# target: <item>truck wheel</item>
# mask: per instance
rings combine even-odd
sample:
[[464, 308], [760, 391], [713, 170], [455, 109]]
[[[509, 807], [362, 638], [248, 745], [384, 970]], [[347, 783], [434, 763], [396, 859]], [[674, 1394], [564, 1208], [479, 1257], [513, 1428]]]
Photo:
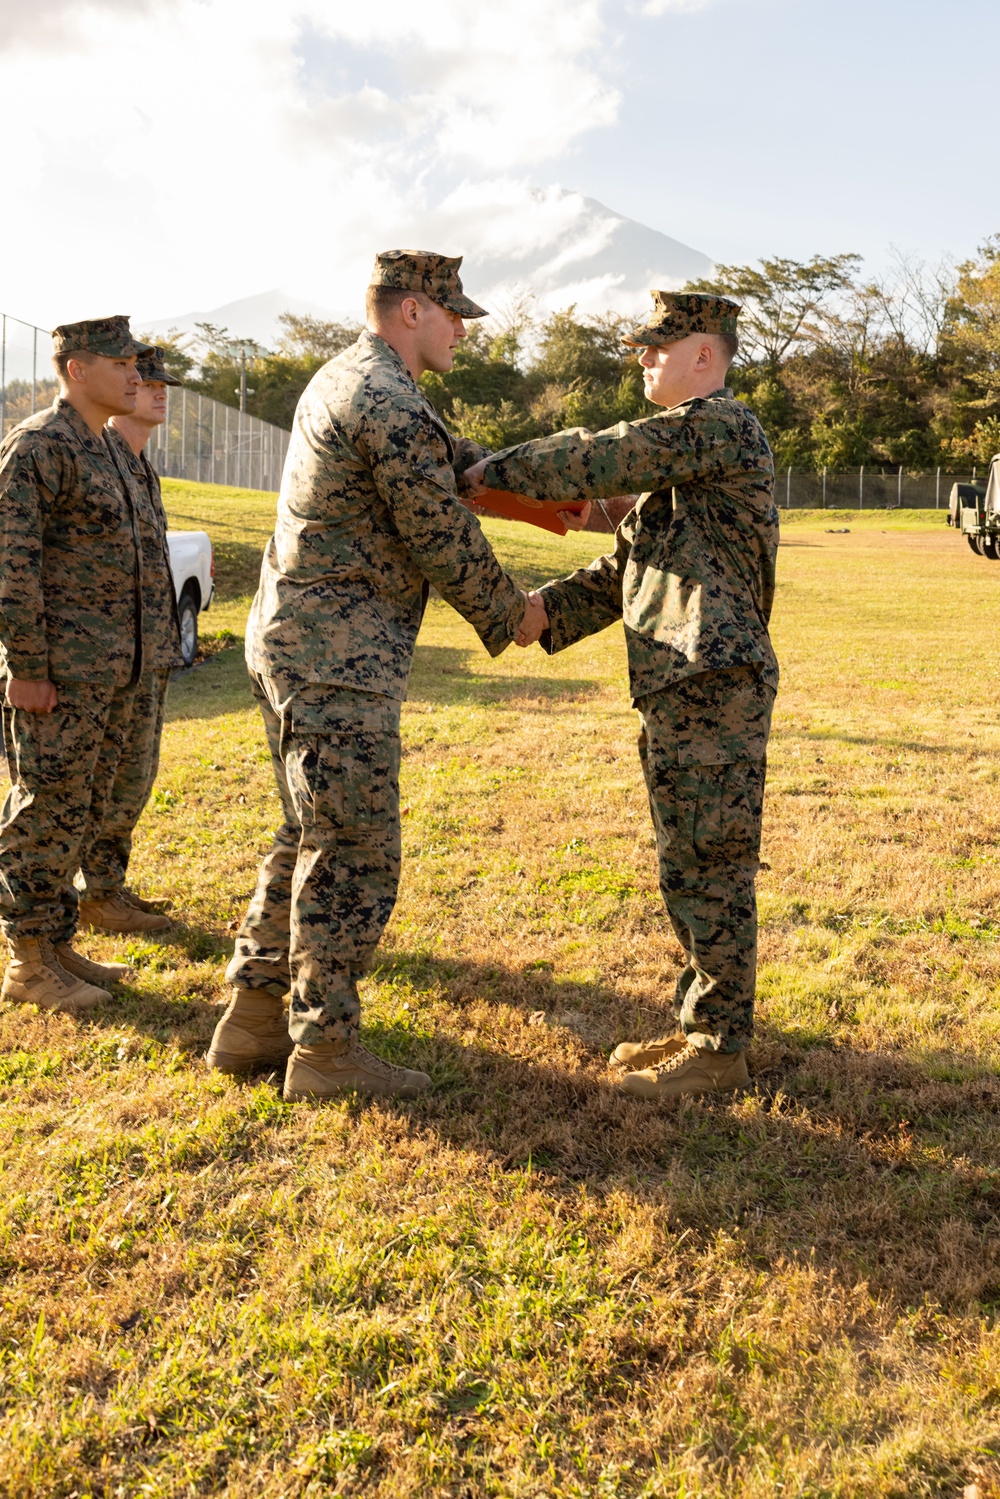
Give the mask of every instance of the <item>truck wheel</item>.
[[1000, 538], [994, 536], [990, 536], [983, 539], [983, 555], [990, 560], [1000, 561]]
[[980, 538], [970, 534], [966, 538], [970, 547], [976, 555], [982, 555], [980, 548]]
[[180, 626], [181, 652], [185, 666], [190, 667], [194, 663], [198, 648], [198, 611], [196, 599], [185, 589], [178, 600], [178, 613]]

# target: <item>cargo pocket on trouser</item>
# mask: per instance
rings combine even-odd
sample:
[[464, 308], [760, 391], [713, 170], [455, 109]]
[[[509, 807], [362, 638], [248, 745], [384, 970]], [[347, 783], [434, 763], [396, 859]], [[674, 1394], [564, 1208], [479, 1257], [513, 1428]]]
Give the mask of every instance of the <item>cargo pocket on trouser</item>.
[[677, 990], [682, 1028], [700, 1044], [728, 1052], [748, 1044], [752, 1031], [756, 967], [757, 927], [754, 881], [758, 866], [765, 762], [742, 760], [723, 765], [684, 767], [691, 797], [693, 867], [686, 871], [681, 888], [673, 893], [674, 912], [688, 932], [689, 963]]
[[366, 728], [290, 737], [285, 754], [285, 772], [302, 829], [293, 882], [290, 928], [291, 1035], [304, 1044], [324, 1039], [348, 1039], [356, 1030], [358, 1019], [357, 976], [365, 970], [393, 910], [398, 886], [400, 858], [398, 787], [399, 733]]

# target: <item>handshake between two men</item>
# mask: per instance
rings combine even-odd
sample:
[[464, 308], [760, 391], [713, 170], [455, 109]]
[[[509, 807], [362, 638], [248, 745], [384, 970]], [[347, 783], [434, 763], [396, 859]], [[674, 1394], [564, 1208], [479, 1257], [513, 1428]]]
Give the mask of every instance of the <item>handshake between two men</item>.
[[[548, 616], [542, 596], [535, 590], [524, 593], [526, 604], [524, 616], [515, 638], [515, 643], [522, 648], [536, 643], [549, 626]], [[488, 459], [483, 459], [465, 471], [463, 480], [468, 492], [474, 499], [487, 493], [484, 477]], [[581, 531], [585, 529], [591, 513], [591, 505], [588, 500], [580, 511], [563, 510], [556, 513], [568, 530]]]

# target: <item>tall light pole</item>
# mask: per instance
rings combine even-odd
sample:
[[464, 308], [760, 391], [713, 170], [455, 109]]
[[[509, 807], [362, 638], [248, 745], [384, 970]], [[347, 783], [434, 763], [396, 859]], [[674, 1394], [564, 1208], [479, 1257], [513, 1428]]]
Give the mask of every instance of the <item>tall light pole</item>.
[[235, 391], [239, 396], [239, 409], [242, 414], [246, 414], [247, 406], [247, 396], [255, 393], [254, 388], [247, 386], [247, 347], [244, 342], [240, 347], [240, 383]]

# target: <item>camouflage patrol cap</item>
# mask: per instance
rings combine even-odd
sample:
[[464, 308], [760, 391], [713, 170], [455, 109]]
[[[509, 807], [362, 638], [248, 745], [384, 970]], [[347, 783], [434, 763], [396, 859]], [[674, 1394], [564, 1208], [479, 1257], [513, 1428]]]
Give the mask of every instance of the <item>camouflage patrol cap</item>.
[[116, 315], [104, 318], [87, 320], [57, 327], [52, 333], [54, 354], [65, 354], [83, 351], [109, 358], [120, 358], [136, 356], [150, 352], [153, 347], [135, 339], [130, 332], [128, 315]]
[[182, 386], [182, 381], [167, 371], [164, 362], [164, 349], [158, 346], [153, 346], [148, 353], [140, 355], [137, 361], [137, 369], [143, 383], [156, 382], [176, 386]]
[[463, 318], [481, 318], [489, 314], [466, 296], [458, 273], [463, 257], [449, 257], [434, 253], [405, 250], [390, 250], [376, 255], [370, 285], [392, 287], [403, 291], [422, 292], [431, 300]]
[[741, 309], [740, 305], [721, 296], [690, 293], [674, 293], [653, 289], [654, 311], [648, 323], [625, 336], [622, 341], [632, 346], [652, 346], [668, 344], [694, 334], [737, 334], [737, 319]]

